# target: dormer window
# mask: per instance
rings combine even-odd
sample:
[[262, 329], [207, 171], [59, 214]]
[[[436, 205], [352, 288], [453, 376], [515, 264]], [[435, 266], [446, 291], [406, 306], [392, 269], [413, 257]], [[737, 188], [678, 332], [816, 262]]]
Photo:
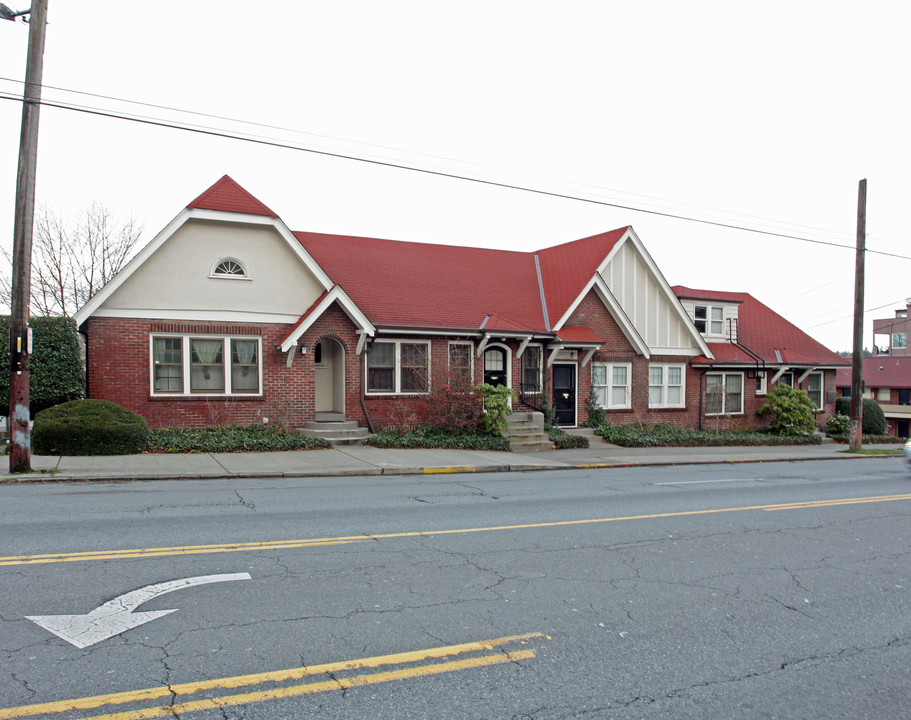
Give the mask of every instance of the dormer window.
[[244, 279], [250, 279], [246, 268], [241, 261], [235, 258], [222, 258], [215, 263], [210, 273], [210, 277], [217, 278]]
[[724, 307], [701, 305], [695, 305], [694, 310], [694, 322], [697, 329], [702, 335], [723, 335], [724, 331]]

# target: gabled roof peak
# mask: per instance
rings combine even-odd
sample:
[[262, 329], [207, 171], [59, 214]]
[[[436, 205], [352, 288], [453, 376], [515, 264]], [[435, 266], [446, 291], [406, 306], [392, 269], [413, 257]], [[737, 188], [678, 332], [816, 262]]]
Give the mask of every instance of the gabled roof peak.
[[188, 205], [187, 209], [200, 209], [248, 214], [272, 217], [279, 216], [242, 187], [226, 174]]

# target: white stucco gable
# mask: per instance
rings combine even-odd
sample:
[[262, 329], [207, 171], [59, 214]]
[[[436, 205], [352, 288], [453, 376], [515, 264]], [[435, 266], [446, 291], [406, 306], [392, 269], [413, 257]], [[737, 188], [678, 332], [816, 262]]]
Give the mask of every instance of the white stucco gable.
[[[304, 309], [333, 287], [332, 281], [278, 217], [201, 209], [185, 209], [143, 248], [120, 273], [74, 315], [79, 326], [89, 317], [137, 317], [177, 320], [296, 323]], [[227, 275], [215, 272], [222, 261], [235, 262], [244, 272], [239, 275]]]

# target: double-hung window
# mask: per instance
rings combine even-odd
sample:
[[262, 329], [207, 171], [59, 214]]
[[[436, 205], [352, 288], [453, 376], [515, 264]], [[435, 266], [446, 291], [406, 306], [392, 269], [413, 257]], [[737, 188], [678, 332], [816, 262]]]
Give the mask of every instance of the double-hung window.
[[592, 364], [592, 393], [594, 402], [598, 407], [606, 409], [629, 409], [631, 405], [630, 380], [631, 372], [631, 363], [601, 363], [597, 362]]
[[891, 342], [891, 347], [894, 349], [904, 349], [908, 347], [907, 342], [907, 332], [896, 332], [892, 333]]
[[521, 358], [521, 391], [528, 393], [537, 393], [541, 392], [542, 348], [539, 346], [527, 346], [524, 351]]
[[823, 409], [823, 373], [811, 373], [807, 378], [807, 386], [806, 390], [812, 402], [817, 409]]
[[459, 342], [451, 342], [449, 345], [449, 373], [450, 381], [454, 381], [466, 384], [470, 384], [473, 380], [473, 346], [471, 343]]
[[189, 394], [224, 395], [260, 394], [262, 376], [260, 359], [261, 351], [261, 339], [256, 337], [168, 335], [151, 337], [152, 395], [185, 395]]
[[714, 335], [719, 336], [724, 334], [724, 308], [716, 306], [696, 305], [694, 308], [694, 322], [697, 329], [702, 335]]
[[429, 365], [430, 345], [426, 342], [384, 341], [373, 343], [367, 356], [367, 391], [374, 393], [427, 393], [429, 386]]
[[676, 364], [653, 364], [649, 365], [649, 408], [680, 408], [685, 407], [685, 379], [684, 366]]
[[738, 414], [743, 413], [743, 373], [707, 373], [706, 378], [706, 398], [705, 411], [706, 415]]

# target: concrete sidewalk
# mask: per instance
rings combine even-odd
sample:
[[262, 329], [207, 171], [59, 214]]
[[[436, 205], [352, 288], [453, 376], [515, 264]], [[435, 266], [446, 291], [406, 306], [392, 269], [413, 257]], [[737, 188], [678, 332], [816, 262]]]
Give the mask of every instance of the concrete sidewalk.
[[547, 470], [554, 469], [628, 467], [632, 466], [815, 460], [828, 459], [856, 459], [866, 456], [843, 453], [847, 445], [826, 443], [822, 445], [771, 447], [626, 448], [600, 443], [588, 449], [556, 450], [523, 453], [491, 451], [417, 449], [413, 450], [381, 449], [368, 446], [342, 446], [328, 450], [251, 453], [176, 454], [150, 454], [98, 457], [72, 457], [32, 456], [33, 473], [25, 475], [4, 474], [1, 479], [6, 482], [125, 481], [155, 479], [194, 479], [395, 475]]

